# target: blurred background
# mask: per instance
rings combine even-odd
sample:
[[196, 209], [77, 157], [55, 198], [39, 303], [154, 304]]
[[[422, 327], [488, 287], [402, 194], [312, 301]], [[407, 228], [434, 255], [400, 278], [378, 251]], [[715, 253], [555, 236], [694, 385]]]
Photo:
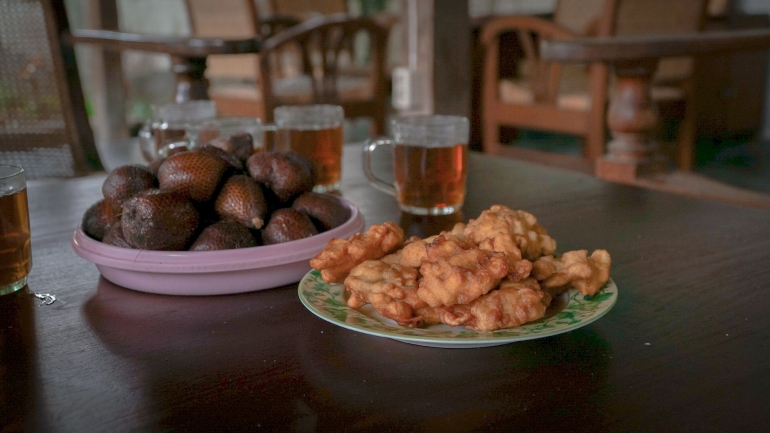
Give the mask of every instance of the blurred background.
[[[757, 0], [457, 0], [63, 0], [71, 29], [109, 29], [138, 34], [210, 38], [244, 38], [265, 32], [263, 24], [276, 17], [289, 17], [298, 23], [338, 13], [375, 19], [387, 32], [385, 59], [386, 93], [382, 101], [386, 116], [420, 113], [468, 115], [472, 125], [471, 149], [486, 152], [484, 129], [494, 132], [503, 149], [522, 149], [523, 159], [542, 151], [582, 160], [579, 164], [556, 164], [586, 171], [585, 135], [537, 125], [486, 125], [483, 117], [485, 92], [513, 105], [536, 105], [543, 102], [534, 84], [537, 79], [527, 43], [529, 36], [519, 28], [501, 34], [494, 48], [500, 51], [493, 79], [484, 73], [493, 66], [484, 58], [490, 48], [480, 35], [496, 17], [528, 17], [557, 26], [575, 36], [602, 36], [601, 23], [612, 19], [611, 34], [676, 34], [770, 27], [770, 1]], [[699, 59], [681, 59], [657, 70], [653, 97], [661, 114], [660, 129], [656, 134], [664, 152], [674, 161], [685, 129], [693, 148], [690, 167], [674, 167], [699, 173], [727, 184], [770, 194], [770, 124], [767, 51], [730, 53]], [[77, 62], [88, 118], [99, 152], [137, 134], [139, 126], [151, 116], [151, 106], [174, 101], [176, 80], [169, 55], [126, 50], [111, 56], [95, 45], [76, 44]], [[18, 92], [45, 94], [52, 83], [42, 78], [53, 66], [24, 41], [43, 31], [27, 12], [38, 0], [3, 0], [0, 21], [0, 80], [22, 84], [22, 88], [0, 81], [0, 129], [13, 127], [17, 138], [21, 119], [33, 116], [39, 129], [60, 110], [55, 99], [43, 95], [32, 103]], [[207, 72], [211, 95], [221, 114], [269, 118], [260, 102], [256, 55], [209, 57]], [[588, 90], [591, 74], [585, 66], [566, 65], [553, 103], [562, 110], [585, 111], [596, 105], [604, 110], [612, 94], [613, 74], [604, 79], [606, 90], [600, 99]], [[300, 60], [290, 49], [277, 54], [274, 82], [275, 91], [298, 92], [309, 85]], [[350, 75], [339, 91], [354, 94], [372, 58], [366, 35], [356, 37], [342, 63]], [[344, 131], [347, 142], [358, 142], [377, 134], [370, 118], [350, 119]], [[599, 120], [602, 144], [610, 139], [604, 120]], [[4, 145], [0, 133], [0, 154]]]

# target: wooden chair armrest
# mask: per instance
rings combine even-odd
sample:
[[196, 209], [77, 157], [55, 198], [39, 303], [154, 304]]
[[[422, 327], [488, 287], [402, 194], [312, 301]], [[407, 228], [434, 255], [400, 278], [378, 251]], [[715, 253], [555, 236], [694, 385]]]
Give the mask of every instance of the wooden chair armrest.
[[262, 48], [262, 37], [256, 37], [236, 40], [214, 39], [204, 39], [183, 37], [146, 35], [100, 30], [73, 30], [63, 36], [68, 44], [87, 43], [99, 45], [106, 49], [119, 51], [126, 50], [137, 50], [150, 52], [163, 53], [178, 57], [197, 58], [205, 57], [216, 54], [235, 54], [258, 53]]
[[562, 72], [562, 64], [543, 60], [536, 45], [538, 40], [561, 39], [571, 39], [577, 36], [574, 32], [553, 22], [533, 16], [504, 16], [490, 18], [481, 22], [481, 30], [480, 39], [484, 54], [485, 70], [484, 75], [484, 91], [488, 98], [493, 98], [496, 91], [498, 77], [499, 51], [500, 36], [504, 33], [515, 33], [524, 55], [529, 71], [529, 87], [536, 101], [542, 103], [555, 104]]
[[260, 19], [258, 20], [260, 33], [263, 38], [267, 38], [301, 23], [302, 21], [296, 17], [285, 15], [272, 15], [272, 16]]
[[763, 50], [770, 48], [770, 29], [752, 29], [731, 31], [673, 35], [614, 37], [590, 38], [577, 38], [570, 40], [545, 40], [540, 42], [540, 54], [542, 58], [553, 61], [588, 63], [597, 61], [611, 63], [650, 60], [666, 57], [712, 55], [727, 52]]

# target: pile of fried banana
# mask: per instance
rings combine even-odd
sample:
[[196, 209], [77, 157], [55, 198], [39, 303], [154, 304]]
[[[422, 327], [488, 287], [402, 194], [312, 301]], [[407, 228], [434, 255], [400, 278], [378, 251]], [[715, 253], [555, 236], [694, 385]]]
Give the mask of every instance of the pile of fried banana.
[[596, 250], [589, 256], [586, 250], [568, 251], [555, 258], [556, 243], [532, 214], [500, 205], [494, 205], [466, 224], [458, 223], [449, 231], [424, 239], [413, 237], [407, 240], [402, 229], [392, 222], [371, 226], [367, 232], [356, 234], [347, 240], [333, 239], [310, 263], [327, 283], [343, 283], [348, 293], [347, 305], [355, 310], [369, 303], [383, 316], [403, 326], [418, 327], [441, 323], [477, 331], [488, 331], [516, 327], [544, 316], [553, 299], [571, 287], [586, 295], [595, 295], [609, 279], [611, 259], [607, 250]]

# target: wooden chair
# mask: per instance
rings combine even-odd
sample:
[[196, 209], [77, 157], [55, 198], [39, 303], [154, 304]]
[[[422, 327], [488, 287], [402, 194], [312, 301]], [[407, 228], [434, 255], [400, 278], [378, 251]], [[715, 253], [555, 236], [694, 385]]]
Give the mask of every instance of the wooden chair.
[[[553, 21], [523, 16], [490, 18], [481, 26], [481, 44], [484, 51], [484, 69], [482, 92], [483, 150], [488, 153], [526, 159], [593, 173], [593, 162], [604, 153], [605, 132], [604, 115], [609, 89], [607, 68], [601, 64], [585, 65], [564, 65], [541, 59], [537, 45], [538, 41], [566, 40], [585, 35], [604, 37], [612, 35], [661, 34], [697, 32], [701, 27], [706, 5], [705, 0], [686, 0], [672, 4], [664, 0], [559, 0]], [[655, 97], [660, 101], [687, 101], [677, 141], [688, 143], [679, 146], [691, 148], [694, 137], [694, 98], [691, 60], [677, 59], [667, 63], [662, 63], [657, 73]], [[500, 127], [543, 130], [579, 136], [583, 141], [583, 156], [577, 157], [500, 144]], [[523, 56], [517, 77], [500, 77], [500, 39], [505, 34], [516, 34]]]
[[[272, 122], [274, 108], [281, 105], [313, 104], [318, 103], [343, 105], [346, 118], [370, 117], [373, 121], [373, 134], [382, 134], [386, 132], [385, 120], [387, 112], [387, 79], [385, 69], [385, 55], [389, 30], [377, 20], [369, 18], [353, 18], [346, 14], [334, 14], [312, 18], [297, 25], [273, 34], [264, 40], [263, 50], [258, 57], [258, 72], [249, 79], [229, 80], [220, 85], [212, 82], [211, 93], [220, 113], [228, 115], [258, 117]], [[352, 42], [360, 34], [365, 34], [368, 40], [365, 65], [350, 65], [357, 60], [356, 48], [363, 48]], [[286, 71], [281, 62], [287, 58], [283, 54], [292, 52], [294, 63], [290, 71]]]
[[80, 175], [102, 168], [87, 114], [73, 49], [74, 43], [93, 43], [110, 50], [139, 50], [172, 55], [173, 69], [177, 78], [176, 100], [182, 102], [189, 99], [207, 99], [207, 82], [204, 76], [207, 57], [212, 54], [256, 53], [262, 44], [258, 37], [236, 40], [154, 37], [108, 31], [92, 30], [70, 31], [64, 3], [56, 0], [3, 0], [0, 4], [0, 51], [2, 62], [0, 69], [0, 163], [21, 165], [31, 177], [62, 177]]
[[653, 134], [659, 122], [658, 110], [652, 96], [653, 75], [660, 59], [682, 56], [701, 57], [719, 54], [766, 50], [770, 48], [770, 29], [755, 29], [694, 34], [597, 38], [579, 38], [568, 41], [542, 41], [540, 54], [549, 61], [583, 63], [602, 62], [611, 66], [618, 78], [615, 83], [616, 88], [607, 115], [606, 121], [611, 131], [612, 139], [608, 144], [607, 154], [596, 160], [596, 173], [598, 177], [613, 181], [726, 201], [751, 206], [770, 207], [770, 196], [729, 186], [686, 171], [668, 171], [665, 157], [661, 153]]
[[[260, 36], [264, 39], [301, 22], [299, 18], [287, 15], [272, 14], [266, 18], [253, 0], [185, 0], [192, 36], [204, 38], [244, 38]], [[219, 112], [224, 115], [237, 116], [241, 115], [264, 118], [263, 106], [238, 97], [240, 94], [253, 92], [259, 71], [258, 56], [254, 55], [217, 55], [209, 57], [206, 75], [210, 83], [210, 96], [217, 104]], [[280, 68], [273, 72], [279, 75], [284, 75], [284, 69]]]

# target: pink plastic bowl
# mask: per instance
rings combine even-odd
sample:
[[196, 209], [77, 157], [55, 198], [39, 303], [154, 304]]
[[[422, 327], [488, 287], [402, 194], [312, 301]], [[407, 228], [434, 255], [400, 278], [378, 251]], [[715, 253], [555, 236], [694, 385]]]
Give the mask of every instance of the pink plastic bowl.
[[310, 269], [309, 260], [324, 248], [332, 238], [347, 238], [364, 229], [364, 220], [357, 207], [348, 201], [340, 199], [351, 211], [351, 218], [341, 226], [309, 238], [280, 244], [231, 250], [204, 252], [173, 252], [126, 249], [105, 244], [90, 238], [79, 228], [73, 233], [72, 248], [77, 255], [95, 264], [102, 276], [113, 283], [127, 288], [150, 293], [177, 295], [214, 295], [247, 292], [273, 288], [299, 281]]

